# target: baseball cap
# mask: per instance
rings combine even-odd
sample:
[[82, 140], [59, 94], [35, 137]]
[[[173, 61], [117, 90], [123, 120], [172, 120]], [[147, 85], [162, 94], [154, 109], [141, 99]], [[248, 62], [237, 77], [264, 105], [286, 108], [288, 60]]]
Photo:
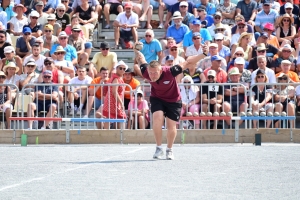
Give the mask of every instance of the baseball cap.
[[261, 69], [259, 69], [256, 74], [256, 75], [261, 74], [265, 74], [265, 71]]
[[40, 15], [39, 14], [37, 11], [33, 10], [30, 14], [30, 17], [38, 17], [38, 19]]
[[4, 48], [4, 53], [10, 53], [15, 52], [15, 50], [13, 46], [8, 46]]
[[218, 47], [218, 44], [214, 43], [210, 43], [208, 47]]
[[45, 70], [43, 73], [43, 75], [48, 75], [52, 76], [52, 71], [48, 70]]
[[32, 58], [28, 60], [26, 64], [26, 66], [29, 65], [36, 65], [35, 60]]
[[293, 64], [288, 60], [282, 60], [281, 64]]
[[100, 48], [110, 48], [110, 46], [108, 42], [105, 41], [100, 44]]
[[284, 49], [292, 50], [292, 46], [291, 48], [290, 44], [286, 44], [281, 48]]
[[68, 37], [68, 36], [65, 31], [62, 31], [60, 32], [58, 37]]
[[126, 2], [124, 6], [124, 8], [128, 8], [126, 7], [132, 8], [132, 6], [131, 2]]
[[222, 17], [222, 14], [220, 12], [216, 12], [214, 15], [214, 16], [218, 16]]
[[77, 24], [75, 24], [74, 26], [73, 24], [72, 30], [79, 31], [81, 31], [81, 26]]
[[31, 29], [28, 27], [24, 27], [23, 30], [23, 34], [28, 33], [32, 33]]
[[222, 57], [218, 55], [215, 55], [211, 57], [211, 61], [221, 61], [222, 59]]
[[168, 57], [167, 55], [165, 60], [167, 61], [172, 60], [173, 62], [174, 58], [172, 55], [168, 55]]
[[54, 61], [51, 57], [47, 57], [44, 61], [44, 65], [46, 62], [50, 62], [53, 63]]
[[207, 10], [205, 9], [207, 8], [203, 5], [202, 5], [196, 9], [199, 11]]
[[37, 6], [44, 6], [44, 5], [43, 1], [38, 1], [36, 5]]
[[193, 35], [193, 37], [197, 37], [202, 35], [198, 32], [194, 32]]
[[201, 25], [201, 21], [199, 20], [193, 20], [193, 25]]
[[269, 38], [267, 37], [269, 37], [267, 33], [265, 32], [264, 31], [261, 35], [261, 37]]
[[144, 94], [142, 90], [138, 89], [137, 91], [136, 89], [136, 94], [142, 94], [140, 95], [144, 96]]
[[188, 3], [185, 1], [181, 1], [183, 2], [180, 2], [179, 6], [187, 6], [188, 8]]
[[214, 70], [209, 70], [207, 76], [211, 76], [216, 77], [216, 71]]
[[233, 69], [232, 67], [229, 73], [229, 75], [236, 75], [240, 74], [239, 69], [237, 67], [233, 67]]
[[245, 65], [245, 61], [244, 58], [241, 57], [237, 57], [234, 61], [234, 63], [239, 64], [241, 64]]
[[293, 6], [290, 2], [286, 2], [288, 3], [285, 3], [284, 7], [285, 9], [288, 8], [292, 8], [293, 10]]
[[47, 18], [47, 20], [56, 20], [56, 18], [55, 14], [49, 14]]
[[43, 27], [46, 28], [47, 28], [53, 31], [53, 26], [51, 24], [47, 24]]
[[224, 39], [224, 35], [221, 33], [217, 33], [216, 35], [215, 33], [214, 39], [216, 40], [220, 39]]
[[240, 51], [244, 53], [245, 53], [242, 47], [237, 47], [234, 53], [235, 54]]
[[66, 9], [65, 5], [63, 4], [58, 4], [56, 8], [56, 9], [61, 8]]

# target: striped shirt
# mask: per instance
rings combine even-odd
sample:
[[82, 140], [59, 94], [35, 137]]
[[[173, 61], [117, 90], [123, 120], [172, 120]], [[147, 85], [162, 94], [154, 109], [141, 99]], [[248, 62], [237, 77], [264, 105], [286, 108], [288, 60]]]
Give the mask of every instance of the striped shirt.
[[277, 11], [273, 9], [270, 9], [270, 10], [269, 14], [266, 14], [263, 10], [259, 12], [258, 13], [256, 16], [255, 22], [255, 26], [259, 26], [263, 31], [264, 26], [266, 23], [270, 23], [275, 24], [275, 21], [276, 19], [279, 15]]

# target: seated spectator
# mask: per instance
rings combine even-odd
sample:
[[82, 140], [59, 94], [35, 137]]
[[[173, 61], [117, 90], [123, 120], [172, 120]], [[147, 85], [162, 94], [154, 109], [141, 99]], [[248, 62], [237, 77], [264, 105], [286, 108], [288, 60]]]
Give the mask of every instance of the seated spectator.
[[134, 79], [135, 74], [132, 68], [128, 68], [125, 72], [123, 76], [123, 80], [125, 84], [127, 84], [131, 86], [131, 88], [127, 86], [126, 88], [125, 86], [124, 97], [124, 104], [125, 110], [128, 110], [128, 105], [130, 101], [132, 96], [132, 92], [133, 92], [137, 89], [140, 84], [140, 83], [135, 77]]
[[[199, 62], [198, 67], [199, 67], [203, 70], [207, 70], [206, 69], [211, 67], [212, 63], [211, 62], [211, 57], [217, 55], [218, 55], [218, 44], [214, 43], [212, 43], [208, 45], [209, 51], [209, 55], [211, 56], [207, 56]], [[226, 68], [227, 64], [225, 59], [221, 57], [220, 56], [221, 60], [221, 68], [225, 70], [226, 70]]]
[[298, 30], [298, 31], [295, 36], [294, 43], [295, 47], [297, 50], [297, 52], [299, 52], [300, 42], [300, 26]]
[[[185, 59], [183, 57], [179, 56], [178, 55], [177, 50], [178, 52], [178, 47], [175, 45], [170, 48], [169, 49], [169, 55], [170, 55], [174, 57], [173, 64], [176, 65], [180, 63], [185, 62]], [[166, 57], [164, 57], [161, 62], [162, 65], [166, 65], [165, 64]]]
[[133, 38], [134, 44], [138, 39], [137, 28], [139, 25], [138, 16], [136, 13], [132, 12], [132, 6], [131, 2], [127, 2], [124, 6], [125, 12], [123, 12], [119, 13], [113, 24], [114, 28], [115, 44], [115, 49], [120, 49], [119, 40], [122, 39], [122, 44], [124, 40], [124, 46], [123, 44], [122, 48], [132, 48], [131, 44], [129, 43], [132, 36]]
[[40, 36], [38, 39], [37, 37], [34, 44], [39, 44], [40, 50], [40, 54], [46, 57], [50, 57], [50, 50], [46, 48], [44, 48], [44, 41]]
[[120, 0], [107, 0], [107, 2], [104, 6], [103, 13], [105, 18], [106, 24], [105, 29], [110, 29], [110, 14], [113, 14], [118, 15], [123, 12], [123, 10], [122, 1]]
[[[240, 79], [240, 83], [241, 83], [249, 88], [251, 81], [251, 72], [249, 70], [245, 69], [245, 60], [241, 57], [237, 57], [234, 61], [234, 67], [236, 67], [239, 71], [240, 75], [241, 73]], [[229, 83], [231, 81], [230, 77], [229, 75], [228, 79]], [[230, 70], [233, 68], [229, 69]]]
[[[24, 58], [24, 60], [23, 65], [25, 66], [30, 59], [33, 59], [36, 64], [34, 65], [36, 66], [35, 70], [36, 70], [35, 72], [39, 74], [43, 71], [44, 63], [44, 59], [45, 61], [46, 57], [40, 54], [40, 48], [39, 44], [35, 43], [32, 47], [32, 54], [31, 54], [28, 56]], [[27, 73], [25, 70], [28, 68], [25, 68], [24, 72]]]
[[101, 52], [96, 53], [93, 57], [92, 61], [90, 63], [89, 67], [89, 71], [88, 75], [93, 78], [99, 77], [100, 70], [102, 67], [106, 67], [109, 71], [109, 73], [110, 75], [113, 71], [113, 67], [118, 63], [117, 58], [117, 54], [114, 52], [110, 52], [110, 44], [105, 41], [100, 44], [100, 50]]
[[6, 39], [6, 33], [7, 35], [6, 31], [2, 30], [0, 30], [0, 59], [3, 59], [5, 57], [4, 53], [4, 49], [9, 46], [11, 46], [11, 44], [5, 41]]
[[275, 46], [273, 47], [277, 49], [277, 52], [279, 47], [280, 47], [277, 37], [273, 35], [273, 33], [275, 30], [274, 25], [270, 23], [266, 23], [264, 26], [263, 32], [264, 31], [261, 35], [262, 36], [258, 38], [257, 43], [257, 44], [261, 43], [265, 43], [267, 47], [267, 43], [269, 45]]
[[[201, 101], [202, 105], [201, 108], [202, 112], [206, 112], [205, 113], [209, 112], [213, 113], [214, 112], [220, 112], [221, 108], [221, 105], [223, 101], [223, 86], [220, 84], [216, 84], [216, 86], [212, 86], [204, 85], [201, 88], [201, 94], [202, 92]], [[204, 83], [219, 83], [216, 79], [216, 71], [214, 70], [209, 70], [207, 73], [207, 81]], [[200, 120], [202, 121], [202, 125], [201, 129], [207, 129], [207, 120]], [[218, 120], [215, 120], [213, 125], [213, 129], [217, 129]]]
[[[204, 74], [203, 75], [203, 70], [201, 68], [197, 68], [197, 63], [195, 62], [189, 62], [186, 66], [187, 68], [180, 74], [176, 77], [177, 82], [180, 83], [181, 83], [182, 79], [184, 76], [188, 76], [192, 77], [193, 81], [193, 83], [204, 83], [206, 80], [206, 78]], [[173, 66], [172, 64], [171, 66]]]
[[[109, 72], [107, 68], [103, 67], [101, 67], [100, 70], [100, 76], [92, 80], [92, 83], [91, 81], [88, 91], [88, 95], [89, 93], [86, 111], [84, 118], [88, 117], [91, 110], [94, 105], [94, 107], [97, 119], [102, 117], [102, 110], [100, 110], [100, 107], [103, 103], [103, 98], [104, 98], [106, 94], [104, 94], [104, 86], [95, 85], [98, 84], [106, 84], [109, 80]], [[97, 123], [97, 127], [99, 128], [101, 123]], [[95, 105], [94, 103], [95, 101]]]
[[299, 15], [298, 13], [294, 14], [293, 13], [293, 4], [288, 2], [284, 4], [284, 6], [286, 14], [287, 14], [291, 17], [293, 17], [294, 21], [294, 25], [296, 29], [299, 27]]
[[72, 7], [68, 6], [70, 5], [70, 1], [68, 0], [61, 0], [61, 3], [65, 5], [66, 10], [66, 14], [69, 14], [69, 16], [72, 11]]
[[6, 77], [5, 81], [3, 82], [6, 84], [13, 84], [17, 86], [15, 87], [12, 86], [10, 87], [11, 91], [11, 102], [14, 103], [16, 96], [18, 91], [17, 91], [20, 87], [19, 80], [20, 82], [20, 76], [16, 73], [18, 73], [19, 69], [14, 62], [8, 62], [3, 68], [3, 72], [5, 73]]
[[[169, 48], [170, 48], [175, 45], [176, 45], [176, 42], [174, 38], [172, 37], [167, 37], [166, 40], [167, 42], [165, 51], [164, 49], [162, 53], [162, 58], [168, 56], [170, 51], [169, 52]], [[184, 57], [185, 54], [184, 49], [183, 49], [179, 47], [178, 46], [178, 50], [177, 52], [179, 56]]]
[[[69, 113], [70, 116], [75, 116], [75, 111], [77, 116], [81, 116], [84, 104], [86, 103], [88, 91], [88, 84], [90, 84], [92, 80], [92, 78], [88, 76], [87, 75], [86, 68], [82, 67], [79, 67], [77, 71], [78, 75], [78, 76], [71, 79], [69, 83], [70, 86], [69, 87], [67, 91], [68, 93], [68, 101], [70, 102], [71, 108], [70, 112]], [[75, 110], [75, 104], [77, 105], [79, 104], [78, 110], [76, 111]]]
[[51, 49], [50, 52], [51, 57], [55, 60], [56, 60], [56, 57], [54, 53], [56, 51], [57, 47], [58, 46], [62, 46], [66, 52], [65, 56], [65, 60], [70, 61], [72, 62], [75, 67], [77, 64], [77, 54], [76, 49], [72, 46], [68, 44], [68, 35], [63, 31], [59, 33], [58, 40], [58, 44], [54, 44]]
[[[48, 70], [44, 70], [42, 78], [43, 78], [43, 85], [36, 86], [35, 91], [35, 95], [31, 95], [36, 97], [35, 98], [35, 102], [28, 104], [27, 117], [34, 117], [35, 115], [35, 110], [37, 114], [42, 111], [46, 111], [47, 113], [46, 118], [54, 117], [54, 116], [57, 109], [58, 97], [58, 87], [52, 84], [52, 72]], [[45, 120], [45, 122], [41, 129], [50, 129], [49, 125], [50, 121], [49, 120]], [[32, 129], [33, 120], [28, 120], [28, 125], [29, 129]]]
[[25, 93], [25, 94], [29, 95], [32, 87], [27, 86], [25, 89], [24, 86], [28, 84], [33, 84], [37, 82], [38, 82], [38, 80], [39, 74], [35, 72], [36, 68], [36, 62], [32, 57], [30, 60], [29, 58], [26, 64], [25, 63], [25, 68], [27, 69], [23, 70], [27, 72], [25, 73], [20, 75], [20, 86], [19, 90], [24, 89]]
[[221, 57], [225, 58], [227, 64], [229, 62], [231, 53], [230, 54], [230, 49], [226, 46], [224, 45], [225, 39], [224, 35], [221, 33], [217, 33], [216, 35], [215, 33], [214, 41], [218, 46], [218, 53]]
[[59, 1], [55, 0], [54, 1], [50, 1], [42, 0], [44, 3], [44, 7], [43, 12], [46, 12], [44, 13], [50, 14], [55, 12], [55, 7], [56, 9]]
[[[240, 57], [244, 59], [245, 52], [244, 51], [242, 47], [237, 47], [235, 50], [235, 51], [232, 57], [232, 60], [228, 63], [226, 71], [229, 72], [229, 71], [234, 65], [235, 59]], [[248, 69], [249, 62], [247, 61], [245, 61], [245, 68]]]
[[[259, 113], [263, 111], [264, 112], [269, 113], [267, 112], [272, 112], [273, 114], [274, 109], [274, 105], [272, 102], [272, 97], [273, 93], [272, 90], [272, 86], [268, 85], [256, 85], [252, 87], [252, 97], [251, 95], [252, 101], [252, 111], [253, 113], [257, 112]], [[268, 78], [263, 70], [258, 70], [255, 79], [255, 83], [266, 83], [268, 82]], [[257, 128], [257, 120], [253, 120], [253, 128]], [[271, 120], [267, 120], [267, 128], [271, 128], [270, 127], [272, 121]]]
[[184, 35], [183, 44], [184, 49], [186, 50], [186, 48], [194, 44], [193, 37], [194, 37], [193, 34], [195, 33], [199, 33], [201, 38], [200, 43], [204, 45], [205, 44], [209, 45], [208, 44], [212, 41], [212, 38], [209, 33], [207, 29], [203, 28], [201, 28], [201, 22], [198, 20], [194, 20], [193, 23], [192, 27], [193, 27], [191, 31], [188, 32]]
[[251, 71], [252, 72], [258, 68], [257, 61], [257, 56], [265, 56], [267, 61], [267, 68], [271, 68], [272, 65], [271, 65], [273, 61], [272, 57], [268, 57], [267, 54], [267, 50], [268, 50], [265, 45], [264, 43], [259, 43], [261, 44], [258, 44], [255, 50], [256, 52], [251, 60], [250, 59], [249, 65], [247, 69]]
[[277, 77], [281, 74], [282, 76], [282, 74], [286, 74], [289, 78], [289, 82], [294, 83], [295, 83], [299, 82], [299, 78], [298, 74], [293, 71], [290, 71], [291, 65], [292, 63], [288, 60], [283, 60], [281, 63], [281, 69], [282, 71], [276, 74], [276, 78]]
[[32, 11], [29, 16], [30, 21], [28, 25], [24, 25], [23, 28], [23, 33], [26, 28], [29, 28], [31, 32], [32, 36], [36, 37], [36, 38], [41, 36], [42, 34], [42, 26], [39, 22], [38, 24], [38, 19], [40, 15], [39, 14], [37, 11]]
[[[285, 0], [285, 2], [288, 2], [286, 3], [281, 5], [280, 8], [280, 15], [282, 15], [286, 14], [287, 9], [286, 9], [285, 5], [288, 3], [288, 4], [287, 8], [288, 6], [289, 8], [291, 3], [293, 7], [292, 12], [292, 14], [297, 15], [299, 15], [299, 3], [297, 6], [296, 3], [294, 4], [293, 0]], [[282, 1], [280, 2], [284, 2], [283, 0], [279, 0], [279, 2]]]
[[150, 29], [147, 29], [145, 33], [145, 38], [140, 40], [143, 44], [143, 48], [141, 51], [145, 57], [145, 58], [148, 64], [149, 63], [153, 60], [157, 60], [157, 61], [162, 59], [162, 47], [160, 43], [157, 39], [155, 39], [154, 31]]
[[223, 24], [221, 24], [222, 18], [222, 14], [220, 12], [216, 12], [214, 16], [214, 23], [209, 27], [207, 29], [209, 32], [212, 38], [214, 37], [215, 33], [215, 29], [217, 25], [221, 25], [225, 32], [222, 33], [230, 38], [231, 37], [231, 33], [230, 29], [227, 25]]
[[63, 48], [62, 46], [58, 46], [55, 52], [56, 60], [54, 60], [54, 65], [55, 63], [56, 68], [63, 72], [64, 79], [64, 83], [69, 83], [69, 82], [75, 75], [75, 70], [76, 70], [73, 65], [71, 61], [66, 61], [64, 58], [66, 52]]
[[22, 34], [23, 26], [28, 24], [28, 20], [26, 16], [24, 16], [24, 13], [28, 10], [21, 4], [16, 4], [13, 9], [13, 10], [17, 15], [13, 17], [8, 21], [10, 29], [10, 33], [14, 35], [15, 36], [21, 36]]
[[[237, 33], [233, 34], [231, 38], [230, 46], [232, 46], [234, 44], [238, 43], [239, 40], [241, 35], [243, 34], [241, 33], [247, 32], [247, 27], [245, 22], [239, 22], [238, 25], [238, 29]], [[252, 33], [248, 33], [247, 37], [248, 36], [249, 38], [251, 34], [251, 40], [249, 41], [249, 45], [251, 46], [255, 46], [256, 42]], [[245, 34], [244, 36], [246, 36]]]
[[255, 79], [256, 75], [259, 70], [264, 72], [268, 78], [268, 83], [276, 83], [276, 79], [275, 75], [274, 70], [271, 69], [266, 67], [267, 61], [266, 57], [262, 55], [261, 55], [257, 57], [257, 61], [258, 69], [256, 69], [256, 70], [252, 72], [251, 77], [252, 80], [251, 83], [252, 86], [255, 82]]
[[242, 0], [237, 3], [236, 12], [237, 15], [240, 14], [244, 16], [245, 18], [245, 22], [246, 22], [251, 25], [254, 26], [254, 20], [256, 16], [257, 10], [257, 2], [255, 1], [250, 1], [250, 2], [247, 0]]
[[81, 31], [80, 25], [74, 25], [72, 28], [72, 33], [69, 37], [68, 40], [68, 44], [76, 49], [77, 53], [78, 60], [77, 61], [80, 67], [81, 66], [86, 66], [84, 65], [88, 63], [89, 56], [88, 51], [90, 52], [91, 50], [91, 48], [87, 49], [85, 47], [85, 42], [80, 36], [79, 38], [79, 34]]
[[[270, 37], [269, 33], [264, 32], [259, 38], [257, 43], [257, 47], [261, 45], [264, 45], [266, 48], [266, 56], [270, 57], [274, 57], [278, 52], [278, 48], [274, 46], [273, 45], [268, 43], [269, 38], [270, 38], [274, 37], [276, 40], [278, 44], [279, 47], [279, 44], [277, 38], [274, 36]], [[257, 55], [255, 49], [256, 48], [253, 48], [252, 53], [252, 57], [256, 57]]]
[[[187, 112], [191, 112], [193, 115], [195, 112], [199, 113], [200, 111], [200, 96], [199, 87], [195, 85], [194, 84], [192, 77], [187, 75], [182, 78], [181, 83], [185, 84], [179, 86], [180, 90], [181, 98], [182, 101], [181, 116], [186, 115]], [[199, 129], [200, 127], [199, 128], [200, 121], [198, 120], [194, 120], [194, 127], [195, 129]]]
[[62, 27], [61, 24], [56, 22], [57, 19], [56, 18], [55, 14], [49, 14], [47, 18], [47, 21], [50, 26], [51, 24], [53, 28], [52, 33], [53, 36], [58, 36], [61, 31], [62, 31]]
[[[274, 56], [274, 61], [273, 61], [271, 69], [272, 69], [277, 73], [281, 71], [280, 63], [281, 65], [282, 60], [289, 60], [292, 64], [290, 70], [296, 72], [296, 66], [298, 66], [297, 60], [294, 58], [293, 53], [294, 50], [288, 43], [281, 48], [279, 49], [278, 56], [276, 59]], [[298, 70], [299, 72], [299, 68], [297, 68]]]
[[[230, 81], [228, 83], [238, 84], [236, 85], [228, 85], [224, 86], [224, 98], [223, 109], [225, 113], [231, 112], [241, 114], [239, 113], [244, 112], [246, 113], [248, 107], [248, 103], [246, 102], [245, 101], [247, 94], [247, 90], [249, 89], [248, 85], [250, 84], [246, 83], [244, 84], [240, 82], [241, 77], [241, 73], [237, 67], [233, 67], [229, 72]], [[231, 120], [225, 120], [226, 124], [230, 126], [231, 124]], [[243, 120], [239, 120], [239, 125], [243, 124]]]
[[241, 47], [244, 51], [244, 59], [249, 62], [251, 60], [252, 56], [252, 48], [249, 44], [252, 39], [252, 37], [253, 35], [246, 32], [245, 32], [241, 34], [237, 43], [236, 44], [232, 44], [231, 49], [231, 54], [234, 55], [233, 53], [237, 47]]
[[150, 124], [149, 109], [148, 103], [147, 101], [143, 99], [144, 94], [143, 91], [139, 90], [138, 89], [135, 93], [136, 93], [136, 99], [134, 94], [134, 98], [131, 98], [131, 101], [129, 102], [128, 109], [129, 113], [131, 113], [132, 114], [129, 120], [128, 125], [128, 129], [132, 128], [131, 127], [131, 123], [132, 123], [134, 128], [135, 124], [135, 116], [136, 118], [138, 127], [135, 128], [142, 129], [148, 129], [150, 128]]
[[[89, 4], [95, 8], [95, 10], [96, 14], [100, 16], [101, 14], [102, 16], [102, 7], [104, 7], [104, 1], [92, 0], [88, 2], [90, 3]], [[82, 5], [82, 1], [80, 0], [74, 0], [72, 4], [72, 8], [73, 10], [71, 14], [69, 15], [71, 16], [73, 15], [75, 11], [78, 6]], [[66, 8], [65, 6], [66, 10], [68, 10], [67, 7]], [[67, 5], [69, 4], [65, 4], [63, 5]], [[100, 17], [99, 20], [100, 22]]]
[[[133, 11], [140, 17], [139, 20], [140, 21], [147, 21], [146, 28], [148, 29], [152, 29], [150, 22], [152, 18], [153, 8], [153, 6], [150, 6], [150, 1], [146, 0], [148, 1], [137, 0], [132, 0]], [[130, 2], [128, 1], [124, 1], [123, 3], [125, 4], [126, 2]], [[147, 15], [147, 20], [145, 19], [146, 17]], [[142, 28], [144, 28], [143, 26]]]
[[[275, 96], [275, 101], [277, 102], [275, 105], [275, 112], [279, 112], [280, 116], [283, 111], [287, 113], [287, 116], [295, 116], [295, 100], [294, 102], [295, 96], [295, 88], [287, 83], [291, 82], [289, 81], [289, 77], [286, 74], [282, 73], [277, 77], [278, 83], [281, 83], [282, 85], [279, 85], [277, 86], [278, 92]], [[289, 120], [290, 128], [295, 128], [295, 120]], [[276, 121], [275, 124], [275, 128], [277, 128], [281, 127], [279, 121]], [[282, 84], [282, 83], [286, 83], [284, 84]]]
[[165, 10], [169, 10], [169, 8], [176, 3], [178, 3], [172, 0], [169, 1], [167, 0], [162, 1], [161, 3], [156, 0], [150, 0], [150, 4], [151, 4], [153, 10], [158, 10], [158, 14], [160, 23], [158, 27], [158, 29], [160, 29], [164, 28], [164, 12]]
[[[179, 5], [179, 11], [182, 17], [182, 23], [186, 25], [191, 28], [192, 28], [192, 23], [195, 19], [194, 15], [193, 14], [188, 12], [188, 2], [184, 1], [181, 1]], [[172, 26], [174, 23], [174, 19], [171, 23]]]
[[201, 36], [199, 32], [195, 32], [194, 34], [193, 32], [193, 45], [187, 47], [185, 56], [187, 57], [196, 55], [203, 54], [201, 43]]
[[218, 13], [219, 12], [222, 13], [222, 19], [221, 23], [226, 24], [230, 26], [235, 25], [235, 21], [234, 18], [236, 10], [236, 4], [230, 2], [230, 0], [224, 0], [222, 4], [217, 5], [216, 9]]
[[53, 34], [53, 26], [50, 24], [48, 24], [44, 26], [44, 33], [42, 37], [41, 35], [42, 40], [44, 41], [44, 45], [43, 47], [48, 49], [50, 50], [53, 45], [57, 43], [58, 43], [58, 37], [54, 35]]
[[[0, 107], [2, 111], [5, 115], [6, 121], [6, 129], [11, 129], [11, 123], [10, 118], [12, 114], [12, 112], [11, 114], [13, 108], [12, 105], [11, 90], [9, 86], [1, 86], [0, 89]], [[6, 76], [4, 72], [2, 71], [0, 71], [0, 84], [4, 84], [4, 80], [6, 80]]]
[[294, 46], [293, 41], [294, 37], [296, 34], [296, 29], [294, 25], [294, 18], [287, 14], [284, 14], [284, 15], [280, 17], [279, 22], [279, 26], [276, 30], [276, 37], [277, 37], [279, 41], [279, 45], [283, 44], [281, 43], [287, 44], [291, 44], [289, 45]]
[[[69, 14], [65, 13], [66, 9], [64, 4], [59, 4], [56, 8], [56, 23], [59, 23], [61, 25], [62, 29], [62, 31], [64, 31], [67, 25], [70, 24], [70, 18]], [[77, 12], [74, 13], [77, 14]], [[83, 0], [82, 3], [84, 2]]]
[[2, 71], [4, 67], [2, 67], [6, 65], [10, 62], [16, 63], [14, 64], [19, 68], [18, 73], [19, 75], [22, 74], [22, 63], [23, 63], [21, 58], [19, 56], [15, 55], [15, 50], [12, 46], [8, 46], [4, 48], [4, 53], [5, 57], [1, 60], [0, 64], [0, 68]]
[[222, 64], [222, 62], [223, 58], [217, 55], [215, 55], [210, 57], [211, 61], [211, 67], [207, 68], [204, 70], [204, 74], [207, 80], [208, 76], [208, 72], [209, 70], [213, 70], [217, 73], [216, 74], [215, 78], [217, 82], [222, 83], [226, 83], [227, 81], [227, 75], [226, 71], [221, 68]]
[[47, 20], [48, 14], [43, 12], [44, 6], [44, 5], [43, 1], [38, 1], [36, 5], [35, 3], [36, 12], [37, 11], [39, 15], [38, 22], [40, 24], [43, 26], [47, 23]]
[[[275, 10], [275, 11], [279, 13], [280, 7], [280, 3], [276, 1], [271, 1], [270, 6], [271, 8]], [[257, 1], [258, 6], [257, 4], [257, 10], [258, 12], [262, 10], [263, 6], [263, 5], [265, 1]]]
[[239, 23], [241, 24], [245, 24], [244, 30], [249, 33], [254, 33], [254, 30], [252, 25], [246, 23], [245, 20], [244, 16], [239, 14], [238, 13], [235, 17], [235, 24], [231, 29], [231, 34], [233, 35], [237, 33], [238, 33], [238, 27], [239, 29], [238, 25]]
[[222, 43], [228, 47], [230, 46], [231, 37], [227, 36], [225, 32], [225, 26], [224, 28], [223, 24], [218, 24], [215, 26], [214, 33], [215, 31], [214, 39], [216, 36], [216, 34], [222, 34], [223, 36], [223, 40], [224, 42]]
[[172, 67], [174, 64], [173, 65], [174, 61], [174, 57], [171, 55], [167, 56], [166, 57], [165, 66], [167, 66]]
[[199, 2], [201, 3], [196, 5], [197, 7], [201, 6], [205, 6], [206, 10], [206, 12], [210, 15], [214, 15], [216, 12], [216, 4], [208, 2], [210, 1], [208, 0], [202, 0]]
[[198, 16], [199, 17], [195, 18], [201, 22], [201, 28], [207, 29], [206, 28], [211, 26], [214, 23], [213, 16], [207, 14], [206, 9], [204, 6], [201, 6], [197, 8], [197, 12]]
[[24, 27], [23, 32], [23, 36], [19, 37], [16, 42], [16, 55], [21, 56], [19, 57], [23, 58], [31, 54], [32, 47], [35, 42], [36, 38], [32, 35], [31, 29], [28, 27]]
[[184, 23], [183, 25], [182, 22], [183, 17], [182, 17], [180, 12], [179, 11], [175, 11], [177, 12], [174, 12], [172, 19], [174, 22], [174, 24], [170, 26], [167, 30], [166, 37], [173, 37], [178, 45], [178, 46], [182, 46], [182, 43], [184, 36], [189, 30], [188, 25], [187, 27]]

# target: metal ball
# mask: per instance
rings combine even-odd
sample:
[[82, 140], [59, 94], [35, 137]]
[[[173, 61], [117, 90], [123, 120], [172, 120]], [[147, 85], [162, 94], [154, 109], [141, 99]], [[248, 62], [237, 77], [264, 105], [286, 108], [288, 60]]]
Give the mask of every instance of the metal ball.
[[207, 115], [209, 117], [213, 116], [212, 115], [212, 113], [211, 112], [207, 112], [206, 116]]
[[266, 117], [266, 112], [261, 112], [260, 115], [264, 117], [265, 115]]
[[193, 115], [194, 116], [199, 116], [199, 113], [198, 112], [194, 112]]
[[268, 116], [270, 117], [274, 115], [273, 114], [272, 112], [268, 112], [267, 115]]
[[231, 116], [229, 117], [233, 116], [233, 113], [232, 112], [228, 112], [227, 115], [227, 116]]
[[278, 117], [280, 115], [279, 112], [274, 112], [274, 116]]
[[283, 117], [287, 116], [287, 113], [286, 112], [282, 112], [281, 114]]
[[259, 111], [258, 113], [257, 111], [253, 113], [253, 116], [257, 117], [258, 115], [259, 117]]
[[205, 116], [206, 115], [205, 112], [201, 112], [200, 115], [201, 116]]
[[226, 116], [226, 113], [225, 112], [221, 112], [220, 115], [221, 116]]
[[213, 115], [214, 116], [219, 116], [219, 113], [218, 112], [214, 112]]
[[143, 49], [143, 43], [139, 42], [138, 41], [135, 45], [135, 49], [139, 51]]
[[188, 116], [192, 116], [192, 113], [191, 112], [187, 112], [186, 115], [186, 116], [190, 117]]
[[247, 116], [252, 116], [252, 112], [247, 112]]
[[240, 116], [242, 117], [246, 116], [245, 112], [240, 112]]

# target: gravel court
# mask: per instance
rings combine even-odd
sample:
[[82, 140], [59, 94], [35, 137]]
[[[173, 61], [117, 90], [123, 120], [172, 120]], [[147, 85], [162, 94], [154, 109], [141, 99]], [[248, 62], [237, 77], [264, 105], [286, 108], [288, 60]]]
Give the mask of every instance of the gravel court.
[[299, 187], [300, 181], [299, 162], [300, 154], [300, 144], [265, 144], [261, 146], [254, 146], [250, 144], [210, 144], [188, 145], [174, 145], [175, 161], [153, 160], [152, 156], [155, 150], [155, 145], [34, 145], [26, 147], [4, 145], [0, 145], [0, 199], [299, 199], [300, 195]]

